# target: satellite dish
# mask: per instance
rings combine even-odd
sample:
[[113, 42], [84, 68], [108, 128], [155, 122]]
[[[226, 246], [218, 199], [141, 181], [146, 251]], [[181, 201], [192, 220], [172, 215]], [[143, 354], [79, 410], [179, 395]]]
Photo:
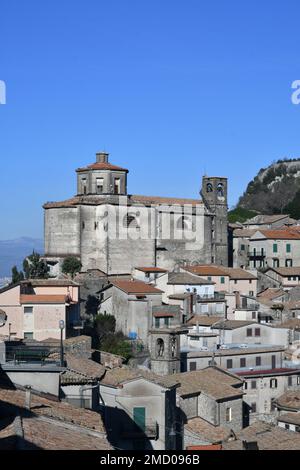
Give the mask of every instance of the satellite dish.
[[7, 320], [7, 316], [5, 312], [1, 310], [0, 311], [0, 327], [4, 326]]

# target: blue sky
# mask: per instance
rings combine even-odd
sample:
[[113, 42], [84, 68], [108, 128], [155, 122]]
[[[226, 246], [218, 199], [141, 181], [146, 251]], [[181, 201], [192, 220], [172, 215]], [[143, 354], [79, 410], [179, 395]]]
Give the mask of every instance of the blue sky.
[[110, 153], [112, 162], [129, 168], [129, 192], [139, 194], [197, 197], [202, 174], [229, 176], [229, 204], [234, 205], [248, 182], [260, 169], [280, 157], [300, 157], [300, 107], [291, 103], [291, 83], [300, 78], [300, 4], [298, 0], [277, 1], [273, 0], [214, 0], [47, 0], [2, 0], [0, 6], [0, 79], [7, 83], [7, 105], [0, 105], [0, 153], [1, 157], [0, 214], [0, 240], [24, 236], [42, 237], [43, 231], [43, 217], [42, 204], [47, 201], [64, 199], [75, 193], [75, 168], [94, 161], [94, 152], [104, 149]]

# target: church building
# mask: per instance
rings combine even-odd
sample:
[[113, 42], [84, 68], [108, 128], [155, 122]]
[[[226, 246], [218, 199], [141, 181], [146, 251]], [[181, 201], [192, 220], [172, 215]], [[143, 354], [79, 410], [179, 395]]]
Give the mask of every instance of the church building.
[[127, 189], [128, 170], [110, 163], [108, 153], [102, 152], [96, 154], [96, 163], [77, 169], [77, 194], [68, 200], [57, 202], [49, 202], [44, 205], [45, 215], [45, 257], [54, 274], [66, 256], [75, 256], [81, 260], [82, 270], [97, 269], [108, 275], [129, 275], [134, 267], [155, 266], [173, 271], [186, 264], [205, 264], [214, 263], [228, 266], [227, 231], [227, 178], [204, 176], [202, 180], [201, 199], [183, 199], [179, 198], [128, 194]]

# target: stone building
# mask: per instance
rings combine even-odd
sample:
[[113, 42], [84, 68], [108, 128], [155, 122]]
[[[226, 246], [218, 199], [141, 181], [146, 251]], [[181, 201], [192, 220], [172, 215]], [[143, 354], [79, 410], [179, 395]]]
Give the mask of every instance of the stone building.
[[98, 269], [109, 275], [131, 273], [135, 266], [155, 266], [172, 270], [183, 264], [206, 263], [214, 262], [226, 266], [228, 254], [227, 245], [227, 178], [203, 178], [201, 194], [203, 199], [185, 199], [151, 196], [128, 195], [127, 190], [127, 180], [128, 170], [109, 163], [108, 153], [97, 153], [95, 163], [77, 170], [77, 194], [68, 200], [57, 202], [49, 202], [44, 205], [45, 213], [45, 256], [54, 274], [64, 258], [71, 255], [80, 258], [84, 271], [91, 269]]

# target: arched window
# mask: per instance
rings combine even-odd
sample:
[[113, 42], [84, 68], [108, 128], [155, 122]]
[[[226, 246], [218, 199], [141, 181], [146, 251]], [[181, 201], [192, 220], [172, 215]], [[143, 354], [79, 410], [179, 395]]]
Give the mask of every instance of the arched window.
[[137, 216], [138, 214], [133, 213], [129, 213], [125, 215], [123, 221], [123, 226], [126, 228], [136, 228], [139, 226]]
[[217, 186], [217, 193], [218, 197], [224, 197], [224, 187], [222, 183], [219, 183]]
[[175, 357], [176, 351], [176, 339], [174, 336], [171, 341], [171, 356], [174, 357]]
[[212, 192], [213, 192], [213, 187], [211, 183], [207, 183], [206, 187], [206, 191], [207, 193]]
[[162, 357], [164, 354], [164, 343], [163, 339], [159, 338], [158, 340], [157, 338], [157, 345], [156, 350], [157, 348], [156, 354], [157, 352], [157, 357]]
[[179, 218], [177, 222], [177, 229], [182, 231], [190, 229], [189, 228], [189, 219], [185, 216], [183, 216]]
[[275, 379], [271, 379], [270, 382], [270, 388], [275, 389], [273, 388], [277, 388], [278, 382], [277, 384], [277, 379], [273, 378]]

